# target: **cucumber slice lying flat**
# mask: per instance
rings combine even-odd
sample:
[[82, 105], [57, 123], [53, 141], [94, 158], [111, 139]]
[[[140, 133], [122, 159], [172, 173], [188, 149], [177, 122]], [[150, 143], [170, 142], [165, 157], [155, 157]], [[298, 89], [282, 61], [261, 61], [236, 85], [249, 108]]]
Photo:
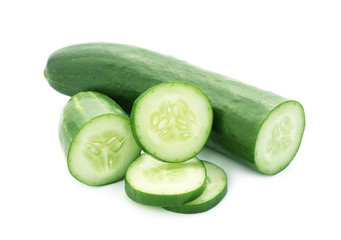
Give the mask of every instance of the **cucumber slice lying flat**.
[[165, 209], [175, 212], [182, 213], [197, 213], [204, 212], [212, 208], [218, 204], [225, 196], [227, 192], [227, 177], [223, 169], [219, 167], [212, 163], [206, 161], [202, 161], [205, 166], [207, 171], [206, 186], [204, 192], [197, 198], [193, 200], [182, 205], [177, 206], [165, 207]]
[[128, 197], [134, 201], [144, 205], [161, 206], [168, 206], [181, 205], [198, 197], [205, 190], [206, 174], [206, 169], [202, 162], [198, 158], [193, 158], [187, 161], [179, 163], [169, 163], [160, 161], [145, 153], [131, 163], [126, 173], [125, 188]]
[[186, 83], [173, 83], [171, 82], [158, 85], [146, 91], [135, 101], [131, 115], [132, 128], [135, 139], [144, 151], [158, 159], [169, 162], [181, 162], [192, 158], [197, 155], [204, 146], [209, 136], [212, 127], [213, 117], [213, 111], [209, 100], [205, 94], [198, 88]]
[[136, 143], [131, 132], [130, 122], [128, 117], [120, 107], [111, 99], [105, 95], [94, 92], [80, 92], [72, 97], [65, 106], [61, 115], [59, 127], [59, 134], [60, 142], [67, 160], [69, 170], [73, 177], [82, 182], [89, 185], [102, 185], [114, 182], [123, 178], [130, 163], [140, 155], [141, 150]]

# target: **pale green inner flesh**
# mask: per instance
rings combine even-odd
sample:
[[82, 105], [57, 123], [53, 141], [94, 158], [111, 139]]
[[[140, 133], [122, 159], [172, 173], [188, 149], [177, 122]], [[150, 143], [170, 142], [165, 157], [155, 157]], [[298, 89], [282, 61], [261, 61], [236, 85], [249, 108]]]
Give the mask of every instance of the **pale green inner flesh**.
[[160, 159], [170, 161], [184, 161], [196, 155], [204, 145], [209, 135], [213, 119], [211, 106], [207, 98], [197, 89], [187, 85], [181, 85], [163, 84], [149, 91], [144, 97], [140, 99], [135, 111], [135, 129], [141, 143], [149, 153]]
[[122, 147], [123, 147], [127, 137], [121, 135], [117, 132], [108, 130], [92, 136], [87, 139], [84, 144], [82, 151], [82, 153], [85, 157], [91, 163], [94, 170], [100, 173], [106, 170], [106, 169], [111, 170], [115, 169], [115, 167], [119, 159], [118, 154]]
[[207, 172], [206, 185], [204, 192], [197, 198], [192, 201], [186, 203], [183, 205], [197, 205], [205, 203], [215, 199], [225, 188], [227, 184], [227, 177], [223, 169], [211, 163], [203, 161], [204, 164]]
[[196, 117], [186, 103], [186, 102], [180, 99], [176, 101], [165, 101], [160, 104], [159, 109], [155, 110], [152, 114], [150, 118], [150, 127], [157, 137], [159, 137], [162, 141], [167, 142], [173, 143], [176, 141], [185, 141], [190, 138], [194, 136], [194, 129], [196, 122]]
[[255, 149], [255, 159], [257, 167], [264, 173], [272, 174], [285, 167], [293, 158], [299, 146], [303, 134], [305, 121], [304, 118], [304, 113], [300, 104], [294, 101], [289, 101], [279, 106], [274, 110], [270, 114], [263, 124], [259, 132]]
[[128, 183], [136, 190], [147, 193], [161, 195], [166, 195], [183, 194], [197, 189], [204, 184], [206, 177], [206, 173], [204, 165], [197, 158], [193, 158], [185, 162], [177, 163], [168, 163], [160, 161], [147, 154], [143, 154], [135, 161], [131, 165], [128, 169], [126, 176]]
[[71, 146], [68, 161], [69, 168], [71, 172], [77, 179], [96, 184], [105, 183], [108, 181], [114, 181], [123, 177], [128, 166], [140, 153], [140, 149], [135, 142], [133, 138], [128, 120], [113, 114], [107, 114], [91, 120], [82, 128], [74, 140]]

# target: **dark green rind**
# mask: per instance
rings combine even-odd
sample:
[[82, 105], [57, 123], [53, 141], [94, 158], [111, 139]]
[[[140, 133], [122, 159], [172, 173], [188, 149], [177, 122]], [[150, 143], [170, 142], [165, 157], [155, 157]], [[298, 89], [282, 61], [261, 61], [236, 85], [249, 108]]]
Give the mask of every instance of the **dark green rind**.
[[[132, 132], [137, 143], [142, 150], [157, 159], [162, 161], [169, 162], [183, 162], [188, 160], [196, 156], [204, 147], [209, 137], [209, 135], [208, 134], [207, 139], [202, 146], [199, 146], [197, 151], [193, 152], [193, 154], [188, 157], [189, 156], [187, 156], [182, 159], [176, 159], [176, 161], [158, 157], [157, 152], [155, 153], [151, 153], [141, 142], [140, 138], [142, 137], [137, 134], [136, 127], [135, 113], [139, 103], [141, 99], [151, 91], [152, 91], [157, 87], [164, 84], [172, 84], [172, 82], [166, 82], [168, 83], [163, 83], [150, 88], [146, 91], [139, 95], [139, 97], [135, 100], [131, 111], [131, 116], [130, 114]], [[206, 94], [199, 89], [196, 89], [201, 93], [203, 97], [205, 97], [208, 103], [210, 103], [210, 101]], [[190, 86], [194, 86], [192, 85], [184, 82], [181, 84], [186, 84]], [[213, 121], [213, 113], [211, 110], [211, 118]], [[211, 129], [212, 127], [213, 126], [208, 127]]]
[[[227, 183], [225, 187], [218, 195], [217, 195], [212, 199], [206, 202], [200, 204], [192, 205], [185, 204], [181, 205], [168, 207], [163, 207], [167, 210], [174, 212], [188, 214], [201, 213], [209, 210], [218, 205], [225, 196], [228, 190]], [[206, 163], [208, 163], [206, 161], [202, 161]], [[209, 162], [208, 162], [209, 164], [214, 164]], [[217, 167], [219, 166], [214, 165]]]
[[282, 103], [287, 101], [287, 99], [270, 92], [259, 89], [225, 76], [198, 68], [183, 61], [148, 50], [128, 45], [105, 43], [89, 43], [70, 46], [58, 50], [49, 57], [45, 71], [45, 76], [52, 87], [59, 92], [68, 95], [72, 95], [82, 91], [92, 90], [103, 93], [114, 99], [122, 106], [132, 106], [137, 97], [151, 87], [164, 82], [186, 82], [198, 87], [209, 97], [214, 110], [214, 122], [210, 138], [207, 145], [230, 156], [234, 156], [256, 169], [254, 157], [255, 144], [258, 132], [263, 122], [272, 110]]
[[205, 212], [209, 210], [218, 205], [220, 201], [224, 198], [227, 192], [227, 185], [221, 193], [214, 198], [214, 201], [209, 201], [199, 205], [183, 205], [167, 207], [163, 207], [167, 210], [174, 212], [188, 214], [200, 213]]
[[[126, 177], [125, 179], [125, 191], [128, 197], [135, 202], [145, 205], [154, 206], [164, 207], [175, 206], [181, 205], [185, 203], [193, 200], [202, 194], [205, 188], [206, 184], [206, 179], [200, 187], [192, 191], [181, 194], [167, 195], [163, 195], [153, 194], [137, 190], [132, 186], [131, 185], [127, 179]], [[205, 169], [205, 177], [207, 173]], [[129, 170], [129, 166], [128, 168], [127, 172]]]

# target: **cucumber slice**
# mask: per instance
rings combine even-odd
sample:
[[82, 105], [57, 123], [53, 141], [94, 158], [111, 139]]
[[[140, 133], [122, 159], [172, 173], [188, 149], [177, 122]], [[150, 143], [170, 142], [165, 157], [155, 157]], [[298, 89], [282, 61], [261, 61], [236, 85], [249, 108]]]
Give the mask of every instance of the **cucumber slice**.
[[212, 127], [213, 113], [210, 102], [206, 95], [198, 88], [186, 83], [175, 83], [171, 82], [158, 85], [149, 89], [136, 100], [133, 107], [131, 115], [132, 128], [134, 136], [137, 142], [143, 150], [158, 159], [167, 162], [183, 162], [196, 156], [204, 146], [209, 136]]
[[201, 161], [204, 163], [207, 172], [206, 185], [204, 192], [197, 198], [193, 200], [182, 205], [177, 206], [165, 207], [167, 210], [180, 213], [199, 213], [204, 212], [216, 206], [225, 196], [227, 192], [227, 177], [225, 171], [221, 168], [212, 163], [205, 161]]
[[60, 142], [67, 160], [68, 168], [72, 176], [81, 182], [90, 185], [102, 185], [112, 183], [123, 178], [130, 163], [140, 155], [141, 150], [136, 143], [131, 132], [130, 122], [128, 117], [120, 107], [111, 99], [105, 95], [94, 92], [82, 92], [73, 96], [64, 107], [61, 117], [59, 128], [59, 132]]
[[303, 133], [305, 124], [305, 116], [303, 108], [300, 103], [293, 101], [288, 101], [281, 104], [272, 111], [264, 121], [259, 131], [256, 142], [255, 149], [255, 163], [257, 168], [262, 172], [266, 174], [273, 174], [278, 172], [287, 167], [294, 157], [299, 148]]
[[201, 161], [195, 157], [185, 162], [177, 163], [169, 163], [160, 161], [145, 153], [144, 153], [131, 164], [126, 172], [125, 189], [128, 196], [130, 198], [134, 201], [141, 204], [155, 206], [168, 206], [181, 205], [198, 197], [205, 190], [206, 175], [206, 171], [205, 167]]

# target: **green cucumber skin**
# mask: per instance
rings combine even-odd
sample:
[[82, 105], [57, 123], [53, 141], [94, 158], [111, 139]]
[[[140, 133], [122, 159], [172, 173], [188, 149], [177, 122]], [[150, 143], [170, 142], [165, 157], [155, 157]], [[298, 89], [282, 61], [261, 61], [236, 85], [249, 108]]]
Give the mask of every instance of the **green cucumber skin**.
[[222, 192], [216, 197], [215, 201], [211, 201], [198, 205], [180, 205], [167, 207], [163, 207], [167, 210], [174, 212], [187, 214], [200, 213], [205, 212], [211, 209], [217, 205], [225, 196], [228, 190], [227, 185]]
[[213, 148], [227, 155], [232, 156], [257, 169], [255, 164], [254, 153], [258, 132], [264, 120], [272, 110], [282, 103], [289, 101], [285, 98], [243, 83], [231, 78], [193, 66], [183, 61], [151, 51], [137, 47], [127, 45], [108, 43], [88, 43], [75, 45], [63, 48], [53, 53], [49, 58], [44, 73], [50, 85], [59, 92], [70, 96], [82, 91], [93, 90], [108, 95], [122, 106], [131, 107], [138, 96], [153, 86], [166, 82], [186, 82], [200, 88], [210, 99], [214, 113], [214, 122], [208, 145]]

